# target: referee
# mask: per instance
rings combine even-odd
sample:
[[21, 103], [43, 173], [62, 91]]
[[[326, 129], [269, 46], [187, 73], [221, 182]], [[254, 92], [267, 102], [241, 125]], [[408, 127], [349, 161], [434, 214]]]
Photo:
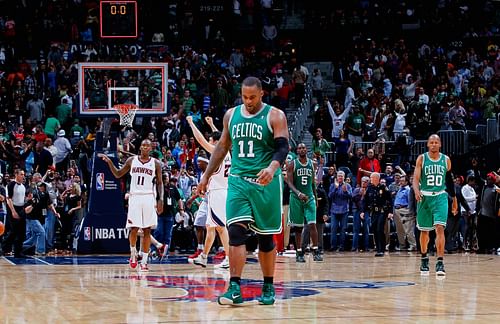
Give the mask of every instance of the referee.
[[14, 257], [19, 258], [23, 258], [25, 257], [22, 251], [22, 246], [25, 239], [26, 225], [26, 218], [24, 210], [26, 192], [26, 188], [24, 184], [25, 178], [25, 172], [20, 169], [16, 169], [14, 173], [15, 177], [14, 181], [11, 181], [7, 186], [7, 220], [10, 224], [10, 231], [4, 241], [3, 251], [11, 251], [13, 243], [14, 245]]

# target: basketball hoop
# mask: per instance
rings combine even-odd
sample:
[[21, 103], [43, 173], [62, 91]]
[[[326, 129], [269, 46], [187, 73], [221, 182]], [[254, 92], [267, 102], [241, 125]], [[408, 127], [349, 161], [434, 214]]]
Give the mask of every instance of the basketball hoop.
[[119, 114], [120, 118], [120, 125], [131, 127], [132, 127], [133, 120], [137, 111], [138, 107], [137, 105], [133, 104], [117, 104], [112, 108]]

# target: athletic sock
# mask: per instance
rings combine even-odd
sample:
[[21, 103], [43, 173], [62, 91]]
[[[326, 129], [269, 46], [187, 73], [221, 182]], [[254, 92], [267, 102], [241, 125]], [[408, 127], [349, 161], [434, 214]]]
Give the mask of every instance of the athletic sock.
[[273, 284], [273, 278], [272, 276], [270, 277], [264, 277], [264, 284]]
[[426, 258], [427, 257], [427, 253], [422, 253], [421, 256], [422, 258]]
[[240, 285], [241, 279], [241, 277], [231, 277], [230, 280], [230, 282], [234, 282], [239, 285]]

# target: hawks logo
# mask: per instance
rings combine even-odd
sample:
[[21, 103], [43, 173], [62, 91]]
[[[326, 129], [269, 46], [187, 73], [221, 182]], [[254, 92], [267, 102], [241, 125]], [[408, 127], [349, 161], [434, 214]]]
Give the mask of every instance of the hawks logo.
[[[187, 276], [158, 276], [150, 275], [146, 276], [136, 275], [120, 276], [114, 277], [119, 279], [142, 280], [147, 280], [148, 287], [155, 288], [172, 288], [184, 290], [184, 292], [172, 297], [159, 297], [154, 299], [158, 300], [179, 301], [191, 302], [212, 301], [216, 300], [218, 296], [224, 293], [227, 287], [226, 282], [223, 278], [217, 278], [197, 277], [193, 275]], [[317, 289], [364, 288], [375, 289], [415, 285], [411, 282], [356, 282], [325, 280], [304, 282], [302, 281], [293, 282], [279, 282], [275, 283], [276, 299], [287, 299], [310, 296], [322, 293]], [[241, 280], [241, 289], [244, 301], [249, 301], [254, 300], [261, 295], [262, 286], [263, 282], [258, 280]]]

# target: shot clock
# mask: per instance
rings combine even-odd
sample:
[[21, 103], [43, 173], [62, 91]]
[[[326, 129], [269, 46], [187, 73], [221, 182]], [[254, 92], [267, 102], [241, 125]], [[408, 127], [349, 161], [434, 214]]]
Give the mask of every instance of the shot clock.
[[137, 1], [100, 1], [100, 34], [101, 38], [137, 38], [138, 34]]

